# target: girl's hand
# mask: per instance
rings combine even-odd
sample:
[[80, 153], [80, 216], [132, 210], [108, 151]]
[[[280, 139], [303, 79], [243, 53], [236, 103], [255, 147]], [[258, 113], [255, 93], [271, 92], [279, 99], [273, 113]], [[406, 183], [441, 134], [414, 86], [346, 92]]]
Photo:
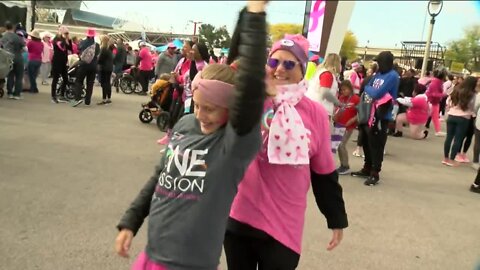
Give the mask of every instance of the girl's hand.
[[260, 1], [251, 0], [247, 1], [247, 11], [253, 13], [260, 13], [265, 11], [266, 3], [267, 5], [268, 1]]
[[343, 238], [343, 229], [333, 229], [332, 232], [332, 238], [327, 247], [327, 250], [330, 251], [332, 250], [339, 245]]
[[128, 258], [129, 257], [128, 252], [130, 248], [132, 240], [133, 240], [133, 233], [131, 230], [127, 229], [122, 229], [117, 236], [116, 240], [115, 241], [115, 250], [118, 255]]

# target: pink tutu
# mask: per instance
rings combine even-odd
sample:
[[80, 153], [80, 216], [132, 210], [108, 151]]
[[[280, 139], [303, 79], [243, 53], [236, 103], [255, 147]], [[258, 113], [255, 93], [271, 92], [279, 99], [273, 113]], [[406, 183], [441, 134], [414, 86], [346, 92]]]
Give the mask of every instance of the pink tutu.
[[156, 263], [149, 259], [145, 251], [142, 251], [138, 256], [131, 268], [131, 270], [169, 270], [163, 266]]

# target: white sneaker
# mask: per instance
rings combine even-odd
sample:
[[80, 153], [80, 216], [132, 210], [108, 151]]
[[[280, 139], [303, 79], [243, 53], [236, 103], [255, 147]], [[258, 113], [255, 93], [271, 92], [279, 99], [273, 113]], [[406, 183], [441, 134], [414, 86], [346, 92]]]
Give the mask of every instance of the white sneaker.
[[8, 99], [14, 99], [14, 96], [11, 94], [9, 94], [8, 97]]
[[444, 132], [437, 132], [436, 131], [435, 136], [440, 137], [445, 137], [446, 135], [446, 133]]
[[24, 99], [20, 96], [13, 96], [13, 99], [16, 100], [21, 100]]

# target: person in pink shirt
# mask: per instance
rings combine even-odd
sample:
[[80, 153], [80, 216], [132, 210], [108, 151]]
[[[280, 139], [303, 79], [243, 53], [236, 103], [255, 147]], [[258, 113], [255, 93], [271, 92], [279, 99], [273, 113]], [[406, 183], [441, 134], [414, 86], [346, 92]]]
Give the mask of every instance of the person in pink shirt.
[[308, 60], [308, 42], [302, 35], [286, 35], [272, 46], [267, 63], [267, 92], [269, 97], [265, 103], [261, 130], [263, 144], [259, 153], [247, 170], [236, 195], [231, 210], [224, 242], [224, 246], [229, 270], [255, 270], [259, 264], [260, 269], [271, 270], [275, 269], [292, 270], [296, 268], [300, 258], [305, 215], [307, 204], [307, 195], [311, 185], [319, 208], [327, 220], [328, 227], [334, 231], [326, 250], [333, 250], [343, 239], [343, 229], [348, 226], [347, 216], [330, 143], [330, 124], [327, 112], [321, 104], [306, 97], [307, 85], [303, 78]]
[[30, 93], [39, 93], [36, 81], [40, 68], [42, 61], [42, 56], [44, 45], [40, 38], [40, 34], [38, 30], [33, 30], [29, 35], [31, 39], [27, 42], [28, 56], [28, 63], [27, 70], [29, 78], [30, 84]]
[[140, 40], [139, 45], [140, 50], [137, 58], [137, 62], [136, 66], [139, 67], [139, 81], [142, 88], [141, 96], [142, 95], [147, 95], [149, 81], [152, 77], [153, 67], [154, 67], [152, 59], [152, 55], [149, 48], [146, 46], [146, 42], [145, 41], [141, 41]]
[[397, 132], [392, 136], [397, 137], [402, 137], [403, 135], [402, 129], [404, 124], [408, 124], [410, 129], [410, 137], [418, 140], [427, 138], [428, 134], [428, 130], [424, 130], [424, 126], [427, 121], [430, 114], [429, 112], [430, 110], [427, 96], [425, 95], [426, 87], [423, 85], [417, 83], [412, 97], [396, 98], [399, 103], [408, 107], [407, 112], [398, 114], [396, 118], [396, 128]]
[[51, 40], [51, 34], [47, 32], [46, 32], [43, 37], [43, 50], [41, 59], [40, 76], [42, 81], [42, 85], [48, 85], [47, 80], [51, 71], [51, 63], [53, 55], [53, 46]]
[[359, 95], [361, 86], [364, 78], [363, 77], [362, 71], [362, 67], [359, 63], [355, 62], [352, 65], [353, 72], [351, 74], [349, 78], [349, 80], [352, 84], [354, 89], [354, 93], [358, 95]]
[[[442, 69], [440, 70], [435, 70], [433, 73], [433, 77], [428, 85], [426, 94], [429, 102], [432, 106], [431, 115], [431, 121], [433, 122], [435, 130], [435, 136], [445, 136], [445, 132], [441, 132], [440, 115], [440, 104], [444, 96], [443, 85], [446, 75], [447, 75], [446, 70]], [[429, 129], [430, 124], [428, 120], [426, 126]]]

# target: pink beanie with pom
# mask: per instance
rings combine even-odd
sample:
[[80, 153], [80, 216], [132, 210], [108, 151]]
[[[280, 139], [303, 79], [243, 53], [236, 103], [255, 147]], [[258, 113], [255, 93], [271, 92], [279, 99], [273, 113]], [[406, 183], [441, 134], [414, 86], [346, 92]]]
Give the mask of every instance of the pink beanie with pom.
[[290, 52], [298, 59], [301, 64], [303, 74], [305, 74], [306, 66], [308, 59], [309, 42], [305, 37], [299, 34], [292, 35], [288, 34], [285, 34], [284, 38], [274, 43], [271, 49], [269, 56], [278, 50], [285, 50]]

